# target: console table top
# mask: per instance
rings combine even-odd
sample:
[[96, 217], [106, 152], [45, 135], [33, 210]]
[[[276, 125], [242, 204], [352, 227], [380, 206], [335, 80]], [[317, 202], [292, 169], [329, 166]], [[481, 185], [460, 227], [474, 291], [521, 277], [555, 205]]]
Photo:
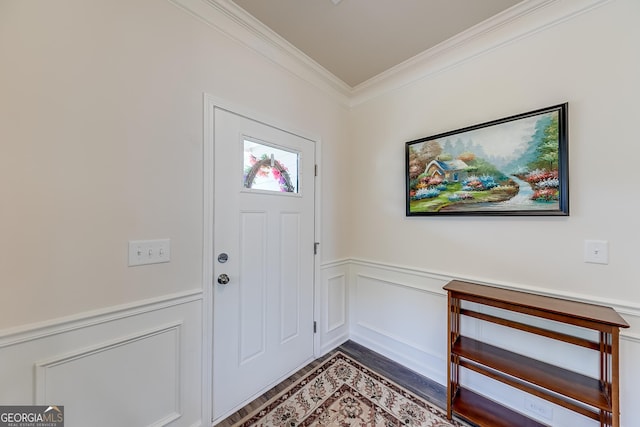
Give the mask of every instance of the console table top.
[[524, 312], [528, 310], [564, 316], [625, 328], [629, 327], [628, 323], [611, 307], [574, 301], [565, 299], [534, 294], [522, 291], [518, 291], [461, 281], [453, 280], [443, 287], [447, 291], [462, 295], [473, 297], [496, 302], [498, 306], [502, 303], [522, 307]]

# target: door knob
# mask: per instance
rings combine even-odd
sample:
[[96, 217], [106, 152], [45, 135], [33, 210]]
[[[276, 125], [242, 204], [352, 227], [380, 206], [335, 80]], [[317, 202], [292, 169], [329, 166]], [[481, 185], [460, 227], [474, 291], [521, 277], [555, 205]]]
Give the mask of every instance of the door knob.
[[220, 274], [217, 279], [218, 283], [224, 285], [228, 283], [229, 283], [230, 279], [228, 275], [226, 274]]

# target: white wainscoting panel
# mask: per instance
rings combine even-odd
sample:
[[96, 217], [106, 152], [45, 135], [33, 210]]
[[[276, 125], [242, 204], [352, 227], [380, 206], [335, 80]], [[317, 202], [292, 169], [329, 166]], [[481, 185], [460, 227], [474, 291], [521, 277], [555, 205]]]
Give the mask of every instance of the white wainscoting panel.
[[327, 319], [326, 332], [329, 333], [345, 326], [347, 321], [346, 314], [346, 294], [347, 296], [346, 277], [343, 273], [337, 276], [330, 277], [327, 282]]
[[4, 404], [64, 405], [67, 424], [71, 426], [180, 426], [191, 427], [204, 425], [202, 418], [202, 292], [198, 290], [121, 307], [115, 307], [65, 321], [54, 321], [18, 332], [7, 332], [0, 334], [0, 401]]
[[320, 306], [318, 324], [318, 332], [320, 335], [320, 354], [324, 354], [348, 340], [349, 336], [348, 311], [348, 264], [343, 262], [339, 262], [328, 265], [321, 266], [320, 300], [319, 302]]
[[[640, 361], [640, 329], [635, 329], [635, 333], [626, 333], [620, 337], [620, 393], [621, 427], [633, 427], [640, 423], [640, 390], [640, 364], [637, 362]], [[634, 327], [628, 315], [623, 314], [626, 320]], [[632, 320], [636, 320], [640, 327], [640, 315]]]
[[[81, 350], [72, 354], [36, 363], [36, 404], [45, 405], [54, 402], [73, 402], [74, 409], [67, 412], [66, 421], [71, 425], [81, 425], [81, 421], [104, 416], [106, 401], [111, 408], [120, 410], [109, 411], [109, 422], [113, 425], [166, 425], [180, 416], [180, 376], [179, 355], [181, 322], [167, 327], [124, 338], [95, 347]], [[138, 396], [155, 396], [151, 399], [140, 400]], [[138, 405], [133, 412], [129, 408], [134, 401]], [[90, 394], [85, 390], [93, 390]]]
[[435, 276], [426, 276], [395, 268], [391, 269], [378, 265], [354, 262], [351, 267], [350, 284], [350, 293], [351, 339], [400, 363], [442, 384], [446, 384], [446, 294], [441, 288], [448, 280]]
[[[349, 338], [441, 384], [446, 386], [447, 308], [446, 292], [441, 288], [450, 280], [457, 279], [537, 293], [543, 293], [536, 289], [502, 283], [492, 283], [470, 277], [456, 277], [412, 268], [358, 260], [349, 260], [347, 284], [348, 288]], [[465, 334], [556, 365], [588, 375], [598, 377], [598, 356], [577, 347], [477, 320], [463, 318], [462, 328]], [[621, 330], [620, 383], [621, 427], [636, 427], [640, 418], [640, 390], [637, 386], [640, 381], [640, 367], [637, 362], [640, 358], [640, 307], [631, 305], [623, 306], [591, 300], [583, 295], [552, 294], [546, 291], [546, 295], [590, 303], [607, 305], [615, 308], [632, 327]], [[597, 427], [599, 423], [485, 377], [462, 370], [461, 381], [479, 392], [551, 427]], [[515, 314], [516, 319], [559, 331], [586, 335], [590, 333], [568, 326]], [[527, 410], [527, 401], [549, 406], [551, 414], [550, 419]], [[583, 336], [595, 340], [597, 336]], [[483, 308], [488, 311], [497, 309]]]

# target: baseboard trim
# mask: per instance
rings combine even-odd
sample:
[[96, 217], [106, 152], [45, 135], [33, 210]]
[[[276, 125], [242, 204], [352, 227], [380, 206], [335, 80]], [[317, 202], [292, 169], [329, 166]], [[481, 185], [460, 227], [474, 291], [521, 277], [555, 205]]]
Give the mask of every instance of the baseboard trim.
[[[370, 339], [360, 334], [352, 332], [349, 338], [350, 340], [382, 355], [385, 356], [409, 369], [442, 385], [446, 385], [446, 376], [443, 376], [443, 372], [437, 372], [432, 369], [421, 361], [415, 359], [407, 356], [384, 345], [379, 342]], [[446, 366], [446, 361], [438, 356], [437, 360], [442, 360], [443, 366]]]
[[348, 341], [350, 337], [348, 333], [339, 336], [323, 344], [320, 350], [318, 357], [321, 357]]

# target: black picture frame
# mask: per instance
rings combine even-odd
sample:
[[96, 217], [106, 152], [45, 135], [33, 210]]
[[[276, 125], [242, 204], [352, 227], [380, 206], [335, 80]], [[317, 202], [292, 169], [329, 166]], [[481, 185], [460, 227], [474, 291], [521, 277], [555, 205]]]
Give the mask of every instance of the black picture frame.
[[556, 105], [406, 142], [405, 147], [406, 216], [486, 215], [491, 216], [569, 216], [568, 153], [568, 103]]

